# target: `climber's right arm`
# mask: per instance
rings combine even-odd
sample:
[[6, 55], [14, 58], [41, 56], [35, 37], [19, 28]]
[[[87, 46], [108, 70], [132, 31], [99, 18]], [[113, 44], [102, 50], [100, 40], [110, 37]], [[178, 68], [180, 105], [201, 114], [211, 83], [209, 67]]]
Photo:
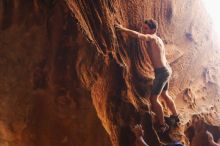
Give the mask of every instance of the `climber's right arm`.
[[129, 29], [124, 27], [121, 25], [116, 25], [116, 28], [123, 32], [127, 33], [128, 35], [134, 37], [134, 38], [138, 38], [139, 34], [139, 32], [132, 30]]
[[116, 24], [115, 27], [120, 30], [135, 38], [136, 38], [147, 41], [153, 38], [151, 35], [147, 34], [143, 34], [133, 30], [123, 27], [122, 25]]

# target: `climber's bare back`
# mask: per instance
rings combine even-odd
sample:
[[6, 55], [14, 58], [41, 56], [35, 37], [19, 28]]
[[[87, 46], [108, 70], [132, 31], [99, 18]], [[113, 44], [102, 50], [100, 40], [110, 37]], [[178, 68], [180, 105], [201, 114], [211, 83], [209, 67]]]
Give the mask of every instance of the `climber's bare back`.
[[156, 68], [166, 67], [167, 65], [167, 61], [165, 55], [165, 49], [163, 41], [156, 35], [156, 28], [154, 29], [150, 29], [148, 25], [144, 24], [143, 27], [144, 32], [142, 33], [140, 33], [136, 31], [123, 27], [122, 25], [116, 24], [116, 28], [124, 32], [125, 32], [131, 36], [135, 38], [139, 38], [141, 40], [146, 42], [147, 46], [147, 51], [151, 60], [153, 67]]
[[146, 41], [147, 47], [147, 51], [149, 55], [151, 61], [154, 68], [159, 68], [168, 66], [167, 65], [167, 60], [165, 54], [165, 49], [163, 41], [156, 35], [152, 35], [154, 36], [149, 40]]

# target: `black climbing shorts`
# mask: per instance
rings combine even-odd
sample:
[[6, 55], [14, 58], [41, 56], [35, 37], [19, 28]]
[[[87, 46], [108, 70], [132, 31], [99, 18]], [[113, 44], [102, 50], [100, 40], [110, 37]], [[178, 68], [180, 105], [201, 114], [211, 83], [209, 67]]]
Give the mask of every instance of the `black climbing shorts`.
[[168, 90], [169, 86], [169, 80], [172, 73], [172, 71], [170, 67], [169, 66], [167, 67], [155, 68], [154, 73], [155, 71], [155, 78], [153, 82], [153, 86], [152, 88], [151, 95], [157, 95], [161, 94], [162, 91], [164, 91]]

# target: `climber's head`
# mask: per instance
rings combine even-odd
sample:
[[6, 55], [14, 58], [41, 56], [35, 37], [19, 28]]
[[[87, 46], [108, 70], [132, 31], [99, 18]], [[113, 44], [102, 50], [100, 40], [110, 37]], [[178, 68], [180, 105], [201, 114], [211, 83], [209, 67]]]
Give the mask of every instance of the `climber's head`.
[[152, 19], [148, 19], [144, 21], [143, 27], [142, 30], [143, 28], [143, 33], [146, 34], [153, 34], [157, 32], [158, 24], [156, 20]]

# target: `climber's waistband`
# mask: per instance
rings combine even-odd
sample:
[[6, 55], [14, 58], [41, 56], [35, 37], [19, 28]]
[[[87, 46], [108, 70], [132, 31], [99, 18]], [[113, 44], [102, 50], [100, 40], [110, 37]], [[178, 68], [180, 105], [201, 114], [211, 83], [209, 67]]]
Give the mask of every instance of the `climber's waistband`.
[[170, 66], [167, 66], [165, 67], [156, 68], [154, 69], [155, 75], [157, 74], [166, 73], [172, 74], [172, 70]]

